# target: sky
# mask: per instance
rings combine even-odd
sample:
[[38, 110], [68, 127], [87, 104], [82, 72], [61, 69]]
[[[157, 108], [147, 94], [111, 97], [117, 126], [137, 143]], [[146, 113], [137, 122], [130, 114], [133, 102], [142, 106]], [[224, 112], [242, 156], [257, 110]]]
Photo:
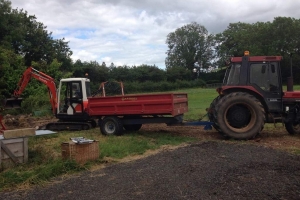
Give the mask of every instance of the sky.
[[12, 8], [24, 9], [30, 15], [35, 15], [38, 21], [43, 23], [52, 34], [54, 39], [64, 39], [69, 42], [69, 46], [73, 53], [72, 58], [75, 62], [78, 58], [82, 61], [96, 61], [101, 64], [104, 61], [108, 67], [112, 62], [117, 66], [137, 66], [142, 64], [153, 65], [163, 69], [165, 68], [165, 59], [168, 48], [166, 44], [167, 35], [172, 32], [181, 27], [192, 22], [196, 22], [206, 28], [209, 33], [215, 34], [223, 32], [230, 23], [242, 22], [249, 23], [273, 21], [274, 18], [279, 16], [286, 17], [300, 18], [300, 0], [213, 0], [11, 0]]

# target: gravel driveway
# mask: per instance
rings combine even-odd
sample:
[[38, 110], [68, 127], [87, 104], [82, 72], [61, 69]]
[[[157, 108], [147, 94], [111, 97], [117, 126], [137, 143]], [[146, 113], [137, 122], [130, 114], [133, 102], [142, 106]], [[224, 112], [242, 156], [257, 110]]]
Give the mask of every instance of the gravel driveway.
[[170, 151], [167, 150], [145, 158], [130, 162], [111, 165], [103, 169], [92, 171], [87, 171], [73, 176], [69, 178], [62, 178], [56, 179], [53, 183], [43, 187], [36, 187], [31, 190], [0, 193], [0, 199], [34, 199], [38, 200], [45, 199], [86, 199], [159, 199], [261, 199], [300, 199], [300, 157], [284, 152], [264, 147], [247, 144], [229, 144], [225, 142], [203, 142], [201, 143], [193, 144]]

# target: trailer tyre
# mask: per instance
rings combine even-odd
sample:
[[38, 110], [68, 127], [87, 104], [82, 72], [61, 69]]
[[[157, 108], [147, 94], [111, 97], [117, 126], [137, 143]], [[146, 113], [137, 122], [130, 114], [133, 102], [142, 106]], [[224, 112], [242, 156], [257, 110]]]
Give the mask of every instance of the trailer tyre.
[[116, 136], [122, 135], [123, 131], [123, 126], [121, 121], [118, 117], [112, 116], [114, 117], [106, 117], [101, 121], [100, 126], [100, 130], [103, 135], [118, 135]]
[[259, 100], [252, 95], [242, 92], [235, 92], [227, 95], [221, 98], [215, 109], [214, 116], [218, 125], [224, 134], [232, 138], [240, 140], [245, 140], [253, 138], [260, 133], [263, 128], [265, 119], [265, 112], [263, 107]]
[[300, 134], [300, 125], [299, 123], [291, 122], [287, 122], [286, 124], [285, 122], [285, 127], [289, 134], [293, 135]]
[[123, 125], [124, 129], [127, 131], [136, 131], [140, 130], [140, 129], [142, 126], [142, 124], [129, 124], [127, 125]]

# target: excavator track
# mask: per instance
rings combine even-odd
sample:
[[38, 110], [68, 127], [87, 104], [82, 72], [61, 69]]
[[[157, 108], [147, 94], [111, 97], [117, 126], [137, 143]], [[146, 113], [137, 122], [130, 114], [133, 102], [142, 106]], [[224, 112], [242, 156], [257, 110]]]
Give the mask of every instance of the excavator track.
[[83, 130], [87, 130], [91, 128], [92, 127], [91, 123], [87, 122], [61, 122], [57, 121], [59, 122], [54, 122], [48, 123], [45, 127], [46, 130], [58, 131], [69, 130], [76, 130], [78, 131]]

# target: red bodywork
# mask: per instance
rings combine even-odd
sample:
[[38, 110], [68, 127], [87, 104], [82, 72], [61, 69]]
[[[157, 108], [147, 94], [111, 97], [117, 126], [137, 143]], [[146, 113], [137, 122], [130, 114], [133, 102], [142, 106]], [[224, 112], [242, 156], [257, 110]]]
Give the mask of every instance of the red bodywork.
[[246, 89], [254, 92], [255, 93], [260, 95], [261, 96], [262, 96], [258, 90], [257, 90], [252, 86], [222, 86], [221, 88], [217, 88], [217, 93], [218, 91], [219, 95], [221, 95], [227, 92], [226, 91], [226, 90], [231, 89]]
[[295, 102], [300, 102], [300, 91], [287, 91], [285, 92], [284, 93], [283, 98], [283, 102], [289, 102], [293, 101], [293, 102], [297, 101]]
[[[254, 62], [267, 61], [280, 61], [282, 60], [282, 56], [251, 56], [247, 57], [250, 59], [248, 61]], [[231, 60], [231, 62], [242, 62], [242, 57], [232, 57]]]
[[32, 67], [28, 67], [24, 72], [21, 78], [18, 83], [17, 88], [14, 92], [14, 97], [19, 97], [22, 93], [26, 87], [29, 81], [30, 81], [32, 77], [38, 80], [46, 85], [48, 89], [49, 94], [50, 102], [52, 106], [52, 110], [55, 115], [56, 111], [57, 105], [56, 99], [57, 100], [56, 88], [55, 81], [53, 78], [46, 74], [37, 70]]
[[188, 111], [188, 101], [186, 93], [165, 93], [161, 94], [150, 94], [132, 95], [118, 96], [100, 97], [96, 97], [88, 98], [88, 102], [87, 113], [91, 116], [96, 116], [119, 115], [170, 115], [175, 116], [180, 115]]

